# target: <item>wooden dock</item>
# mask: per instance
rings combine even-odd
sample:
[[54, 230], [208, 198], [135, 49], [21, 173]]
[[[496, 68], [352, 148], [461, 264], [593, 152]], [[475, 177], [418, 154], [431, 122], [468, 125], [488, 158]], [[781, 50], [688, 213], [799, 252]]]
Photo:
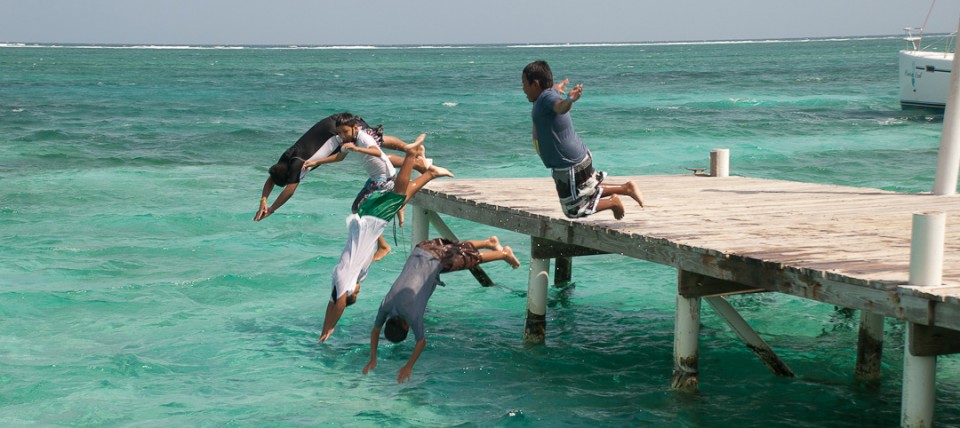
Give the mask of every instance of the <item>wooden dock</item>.
[[[556, 242], [641, 259], [753, 288], [775, 291], [921, 324], [960, 330], [960, 223], [949, 216], [960, 212], [960, 197], [897, 193], [873, 189], [740, 177], [710, 177], [691, 175], [611, 177], [608, 182], [634, 181], [642, 189], [648, 207], [641, 209], [628, 199], [625, 219], [617, 220], [608, 212], [577, 220], [564, 218], [550, 178], [510, 179], [436, 180], [416, 195], [411, 202], [420, 208]], [[948, 212], [943, 286], [915, 287], [908, 285], [912, 215], [917, 212]]]
[[[647, 205], [643, 210], [626, 198], [626, 217], [616, 221], [609, 211], [572, 221], [562, 215], [551, 178], [505, 179], [435, 180], [413, 197], [413, 243], [428, 238], [430, 224], [447, 238], [457, 239], [437, 212], [531, 236], [525, 341], [542, 344], [546, 335], [546, 299], [551, 258], [556, 260], [555, 276], [561, 281], [570, 279], [571, 257], [606, 253], [619, 254], [677, 268], [678, 276], [672, 388], [684, 391], [698, 391], [698, 348], [701, 302], [705, 300], [774, 374], [793, 377], [790, 369], [725, 299], [726, 295], [750, 292], [778, 292], [860, 311], [860, 333], [857, 345], [856, 377], [867, 380], [880, 378], [885, 317], [906, 321], [902, 415], [903, 426], [932, 426], [937, 356], [960, 352], [960, 224], [955, 217], [960, 211], [960, 197], [925, 194], [904, 194], [874, 189], [728, 176], [714, 177], [695, 175], [609, 177], [608, 182], [634, 181], [642, 191]], [[934, 254], [917, 260], [942, 259], [942, 277], [938, 263], [923, 263], [912, 273], [911, 252]], [[915, 228], [924, 233], [915, 235], [922, 244], [911, 246]], [[481, 272], [475, 274], [481, 282], [489, 280]]]

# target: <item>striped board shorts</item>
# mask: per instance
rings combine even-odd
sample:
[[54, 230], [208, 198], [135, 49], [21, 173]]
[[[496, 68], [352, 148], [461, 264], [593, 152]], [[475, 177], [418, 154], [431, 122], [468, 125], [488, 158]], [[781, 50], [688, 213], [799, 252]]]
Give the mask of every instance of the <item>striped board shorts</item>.
[[372, 194], [376, 192], [389, 192], [393, 190], [395, 182], [395, 177], [390, 177], [388, 178], [368, 179], [361, 190], [356, 196], [351, 208], [351, 213], [356, 213], [358, 210], [360, 205]]
[[606, 176], [605, 172], [595, 171], [592, 165], [592, 157], [588, 151], [584, 159], [572, 168], [552, 169], [552, 175], [565, 217], [572, 218], [586, 217], [596, 212], [596, 208], [602, 193], [600, 186]]

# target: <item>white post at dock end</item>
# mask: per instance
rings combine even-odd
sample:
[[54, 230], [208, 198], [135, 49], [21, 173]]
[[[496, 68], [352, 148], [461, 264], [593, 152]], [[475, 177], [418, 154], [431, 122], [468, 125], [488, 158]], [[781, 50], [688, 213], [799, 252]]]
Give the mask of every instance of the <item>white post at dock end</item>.
[[414, 247], [419, 243], [429, 238], [429, 223], [430, 211], [415, 205], [407, 205], [413, 213], [413, 217], [411, 237], [411, 246]]
[[[901, 426], [913, 428], [934, 426], [934, 415], [936, 371], [936, 356], [915, 356], [910, 352], [912, 336], [909, 322], [905, 338], [901, 417]], [[946, 214], [942, 212], [914, 214], [912, 228], [909, 284], [916, 286], [941, 286], [944, 250]]]
[[713, 149], [710, 154], [710, 171], [709, 176], [714, 177], [729, 177], [729, 149]]
[[[943, 126], [940, 149], [938, 154], [936, 176], [933, 191], [933, 195], [952, 195], [956, 193], [958, 181], [958, 173], [960, 173], [960, 133], [957, 128], [960, 124], [960, 108], [957, 104], [960, 100], [960, 57], [955, 53], [952, 62], [952, 69], [943, 120]], [[960, 23], [958, 23], [958, 31], [960, 31]]]

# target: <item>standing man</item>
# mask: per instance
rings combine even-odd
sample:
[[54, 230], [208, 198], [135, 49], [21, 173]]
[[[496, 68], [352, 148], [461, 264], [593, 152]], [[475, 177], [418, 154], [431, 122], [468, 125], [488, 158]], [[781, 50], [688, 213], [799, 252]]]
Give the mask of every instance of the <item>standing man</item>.
[[529, 63], [522, 72], [522, 85], [528, 101], [532, 103], [533, 137], [535, 149], [546, 167], [552, 169], [552, 174], [564, 213], [568, 218], [584, 217], [599, 211], [612, 210], [615, 218], [620, 220], [624, 215], [624, 207], [617, 194], [631, 197], [643, 208], [642, 195], [632, 181], [621, 184], [601, 184], [607, 173], [593, 170], [591, 153], [575, 131], [570, 113], [575, 102], [582, 97], [583, 84], [575, 85], [567, 97], [563, 97], [566, 80], [554, 86], [552, 71], [547, 62], [542, 60]]
[[[272, 214], [287, 202], [294, 194], [300, 182], [308, 172], [322, 164], [342, 161], [347, 154], [340, 149], [344, 141], [338, 135], [337, 123], [355, 120], [362, 125], [372, 139], [388, 148], [403, 151], [407, 144], [398, 138], [390, 135], [383, 135], [381, 127], [371, 128], [357, 116], [345, 112], [332, 115], [319, 121], [297, 140], [298, 141], [283, 153], [277, 163], [270, 168], [268, 177], [263, 187], [259, 208], [254, 218], [258, 222]], [[422, 173], [433, 163], [429, 159], [420, 157], [414, 165], [414, 169]], [[275, 186], [284, 187], [272, 205], [268, 204], [268, 199]], [[401, 165], [403, 158], [392, 154], [386, 154], [393, 168]]]
[[[401, 273], [384, 298], [379, 309], [370, 338], [371, 344], [370, 360], [363, 370], [364, 375], [377, 366], [377, 350], [381, 328], [386, 324], [384, 335], [390, 342], [398, 343], [406, 339], [409, 329], [413, 329], [416, 344], [409, 360], [398, 372], [398, 384], [410, 379], [413, 367], [426, 345], [424, 322], [424, 315], [428, 301], [438, 285], [444, 285], [438, 276], [443, 273], [473, 268], [481, 263], [503, 260], [516, 270], [520, 263], [510, 247], [501, 246], [497, 238], [493, 236], [485, 240], [474, 240], [455, 242], [442, 238], [424, 241], [418, 244], [409, 257]], [[491, 250], [482, 252], [478, 249]]]

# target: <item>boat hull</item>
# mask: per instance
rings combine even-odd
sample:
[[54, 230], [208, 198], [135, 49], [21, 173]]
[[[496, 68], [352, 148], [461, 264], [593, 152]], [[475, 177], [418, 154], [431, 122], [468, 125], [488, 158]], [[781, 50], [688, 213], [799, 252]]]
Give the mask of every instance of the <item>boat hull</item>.
[[953, 53], [946, 52], [916, 51], [900, 51], [899, 59], [900, 69], [900, 101], [901, 107], [944, 108], [949, 88]]

